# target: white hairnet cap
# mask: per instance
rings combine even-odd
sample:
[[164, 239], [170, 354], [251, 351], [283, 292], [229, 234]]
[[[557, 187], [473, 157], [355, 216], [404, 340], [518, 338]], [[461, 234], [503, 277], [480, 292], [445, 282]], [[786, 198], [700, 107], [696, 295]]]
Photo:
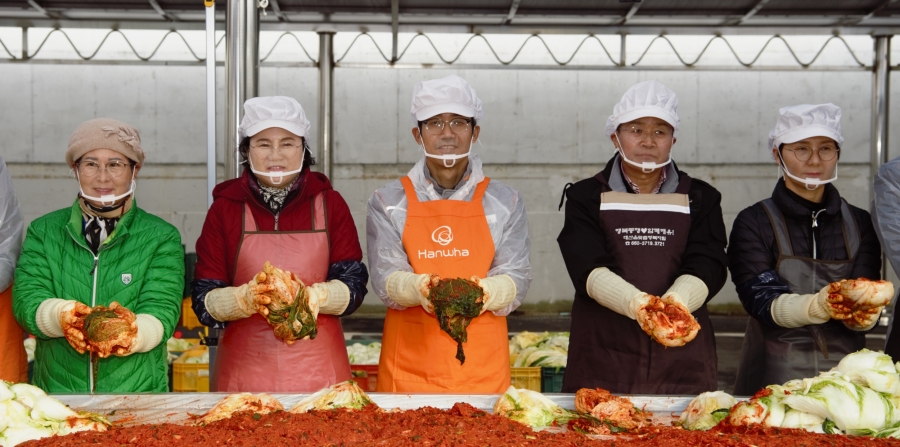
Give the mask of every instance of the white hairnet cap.
[[840, 124], [841, 108], [832, 103], [814, 105], [806, 104], [784, 107], [779, 110], [779, 115], [773, 128], [770, 132], [768, 142], [770, 148], [776, 148], [785, 143], [792, 143], [815, 136], [822, 136], [832, 138], [840, 147], [844, 142]]
[[443, 113], [452, 113], [473, 118], [477, 121], [483, 120], [483, 105], [476, 95], [475, 91], [467, 81], [456, 75], [451, 75], [443, 78], [417, 82], [413, 89], [413, 97], [410, 112], [415, 122], [419, 122]]
[[300, 137], [307, 137], [310, 124], [301, 105], [294, 98], [283, 96], [272, 96], [270, 97], [257, 97], [249, 99], [244, 102], [244, 113], [239, 130], [241, 139], [252, 136], [266, 129], [276, 127], [282, 128]]
[[613, 114], [608, 118], [605, 129], [607, 137], [611, 136], [621, 124], [633, 121], [640, 118], [649, 117], [659, 118], [671, 125], [674, 129], [674, 138], [678, 135], [680, 121], [677, 114], [678, 101], [675, 93], [670, 89], [658, 81], [652, 80], [636, 84], [629, 88], [618, 103], [614, 106]]

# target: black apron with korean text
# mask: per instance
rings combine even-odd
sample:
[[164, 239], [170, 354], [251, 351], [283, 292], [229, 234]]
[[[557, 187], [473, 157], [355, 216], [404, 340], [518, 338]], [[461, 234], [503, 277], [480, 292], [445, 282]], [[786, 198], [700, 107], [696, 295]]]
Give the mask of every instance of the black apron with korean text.
[[[865, 348], [865, 335], [848, 330], [840, 321], [830, 320], [826, 323], [795, 328], [775, 328], [763, 325], [755, 318], [750, 317], [746, 329], [734, 391], [734, 395], [752, 395], [769, 384], [782, 384], [793, 379], [811, 378], [834, 367], [845, 355]], [[779, 250], [776, 271], [781, 281], [795, 294], [814, 294], [830, 283], [849, 278], [861, 243], [858, 227], [846, 202], [841, 198], [842, 232], [849, 260], [829, 261], [794, 255], [785, 218], [771, 198], [761, 202], [773, 227]]]
[[[574, 392], [583, 387], [601, 387], [615, 393], [637, 394], [693, 395], [717, 389], [715, 343], [711, 323], [705, 306], [692, 314], [702, 327], [696, 338], [683, 347], [666, 347], [655, 341], [641, 329], [636, 321], [615, 312], [589, 299], [576, 299], [573, 305], [569, 358], [564, 379], [563, 392]], [[606, 179], [600, 173], [595, 177], [602, 183], [599, 216], [602, 233], [610, 252], [616, 258], [616, 265], [610, 269], [641, 291], [661, 297], [673, 283], [686, 248], [691, 222], [689, 193], [691, 178], [681, 172], [674, 194], [632, 194], [612, 191]]]

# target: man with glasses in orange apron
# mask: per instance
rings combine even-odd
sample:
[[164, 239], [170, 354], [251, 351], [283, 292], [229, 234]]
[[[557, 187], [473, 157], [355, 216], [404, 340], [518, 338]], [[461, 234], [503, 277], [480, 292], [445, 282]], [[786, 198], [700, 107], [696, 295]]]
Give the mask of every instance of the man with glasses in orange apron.
[[[377, 190], [369, 200], [367, 214], [367, 244], [373, 289], [389, 308], [385, 320], [377, 386], [378, 392], [501, 393], [510, 385], [507, 315], [519, 306], [531, 282], [530, 241], [522, 196], [511, 188], [485, 177], [480, 158], [471, 153], [471, 146], [478, 139], [484, 106], [465, 79], [452, 75], [445, 78], [419, 82], [414, 87], [411, 114], [416, 124], [411, 134], [425, 153], [406, 176]], [[468, 341], [464, 343], [465, 363], [456, 359], [457, 343], [440, 328], [428, 298], [432, 285], [441, 279], [472, 279], [485, 298], [481, 315], [473, 319], [468, 328]]]
[[722, 288], [726, 277], [725, 234], [719, 192], [707, 183], [687, 176], [672, 163], [671, 151], [679, 132], [676, 93], [655, 80], [632, 85], [616, 106], [606, 125], [606, 133], [618, 151], [601, 172], [566, 189], [565, 225], [557, 240], [576, 291], [573, 305], [569, 357], [561, 391], [575, 393], [578, 389], [601, 387], [616, 393], [688, 395], [717, 390], [715, 339], [705, 304]]

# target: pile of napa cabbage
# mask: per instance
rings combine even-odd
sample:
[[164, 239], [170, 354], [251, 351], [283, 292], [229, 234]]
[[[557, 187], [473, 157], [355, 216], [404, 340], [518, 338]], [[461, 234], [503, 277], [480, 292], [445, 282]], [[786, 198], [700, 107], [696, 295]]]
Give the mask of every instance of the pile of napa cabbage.
[[511, 338], [509, 343], [511, 362], [511, 367], [565, 367], [567, 362], [569, 339], [569, 333], [563, 332], [552, 332], [536, 333], [524, 331]]
[[111, 424], [106, 418], [98, 414], [75, 411], [54, 398], [49, 396], [40, 388], [24, 383], [14, 384], [0, 380], [0, 447], [11, 447], [30, 440], [34, 440], [55, 435], [63, 435], [83, 431], [106, 431]]
[[792, 380], [782, 385], [769, 385], [748, 400], [736, 403], [732, 397], [722, 392], [704, 393], [693, 400], [681, 417], [682, 427], [693, 430], [708, 430], [720, 422], [737, 426], [759, 424], [771, 427], [796, 428], [818, 433], [857, 435], [900, 438], [900, 363], [894, 364], [889, 355], [864, 349], [844, 357], [835, 368], [816, 377]]

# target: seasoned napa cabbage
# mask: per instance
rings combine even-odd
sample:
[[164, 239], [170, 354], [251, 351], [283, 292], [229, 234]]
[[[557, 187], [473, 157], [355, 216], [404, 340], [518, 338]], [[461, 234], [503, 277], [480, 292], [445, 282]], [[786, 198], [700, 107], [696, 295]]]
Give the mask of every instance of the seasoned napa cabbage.
[[708, 430], [717, 424], [728, 416], [731, 408], [737, 403], [734, 397], [722, 391], [717, 391], [713, 392], [704, 392], [693, 399], [681, 415], [680, 420], [683, 427], [689, 430]]
[[330, 410], [343, 408], [353, 410], [358, 410], [370, 405], [375, 405], [368, 396], [353, 380], [342, 382], [314, 393], [298, 402], [290, 410], [291, 413], [303, 413], [313, 410]]
[[564, 425], [568, 420], [578, 416], [573, 413], [564, 409], [540, 393], [525, 389], [517, 389], [511, 386], [500, 396], [494, 407], [494, 414], [501, 415], [534, 428], [546, 427], [556, 425]]

